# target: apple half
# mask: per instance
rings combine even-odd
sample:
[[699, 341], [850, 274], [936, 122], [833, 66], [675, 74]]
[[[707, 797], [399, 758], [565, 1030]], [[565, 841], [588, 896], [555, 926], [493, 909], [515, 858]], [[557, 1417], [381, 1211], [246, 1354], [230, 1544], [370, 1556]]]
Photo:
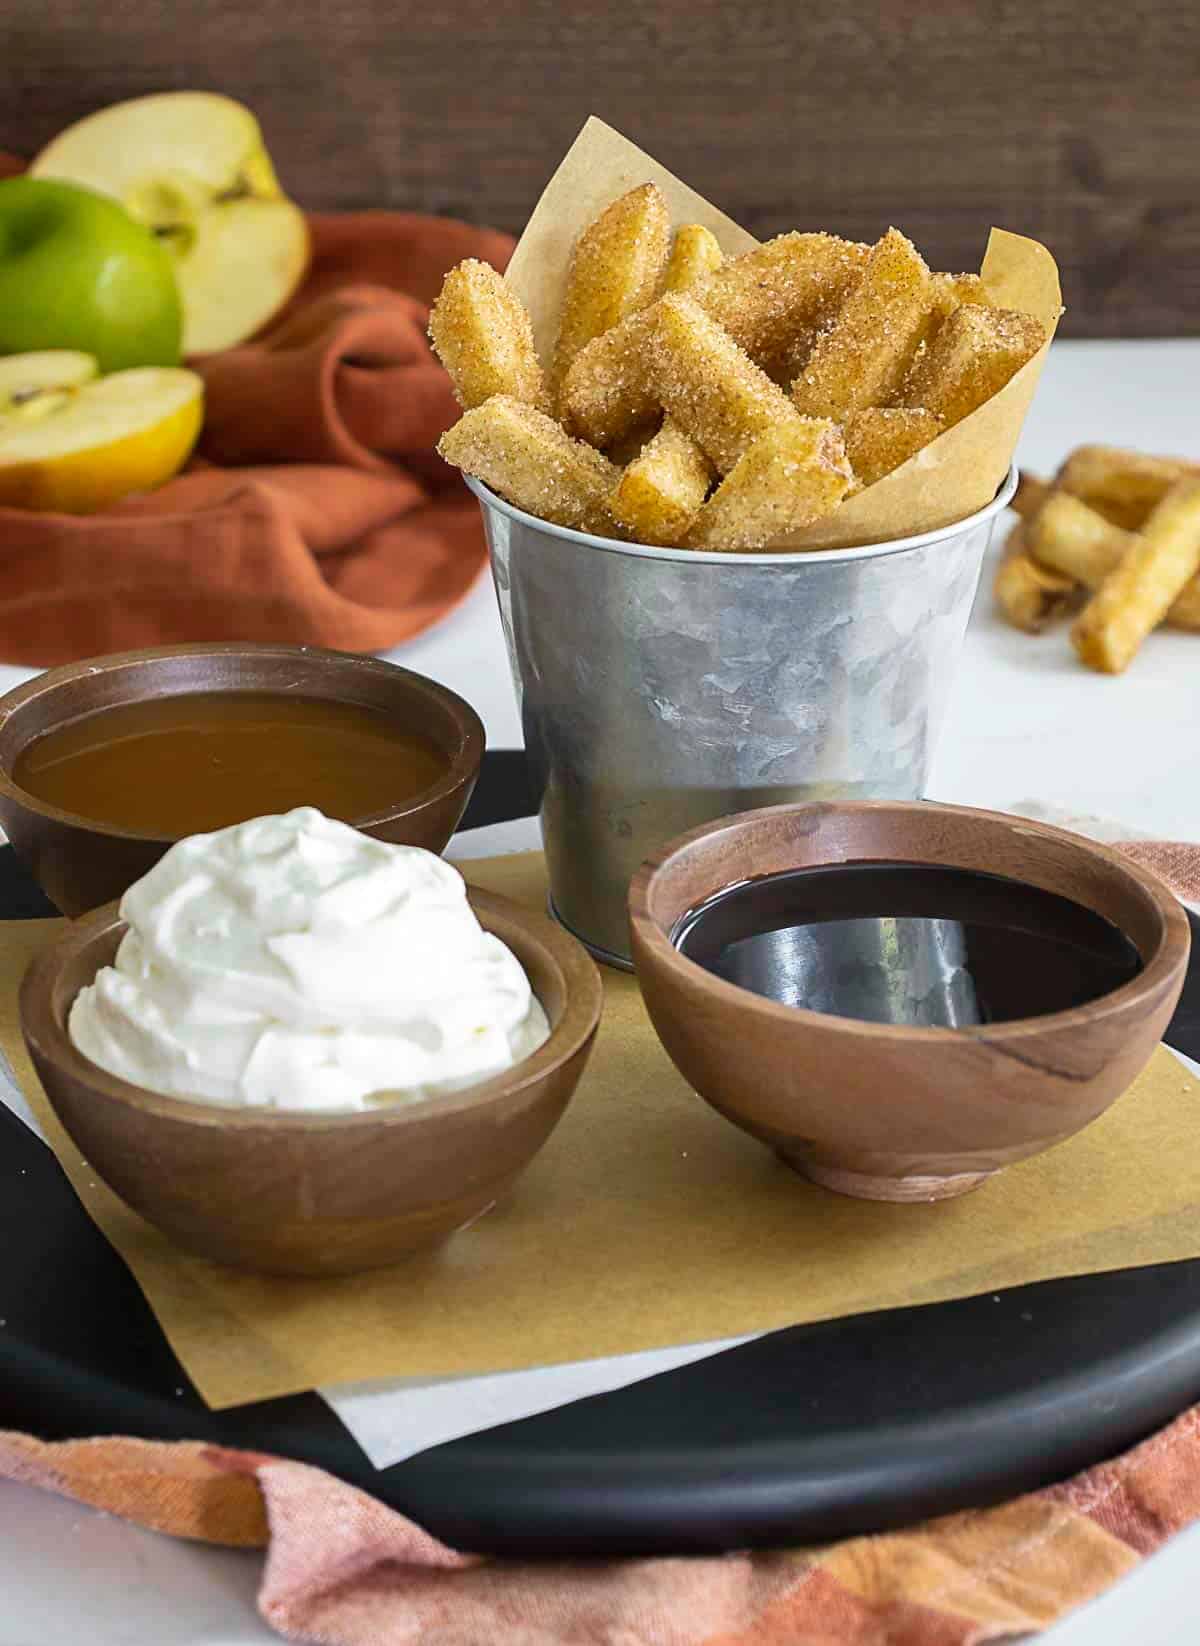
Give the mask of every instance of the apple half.
[[45, 351], [0, 358], [0, 506], [45, 511], [88, 514], [132, 493], [152, 490], [172, 477], [187, 460], [203, 423], [203, 380], [183, 368], [134, 368], [98, 378], [95, 358], [70, 351]]
[[309, 238], [304, 213], [282, 193], [254, 114], [232, 99], [214, 93], [180, 92], [153, 95], [117, 104], [84, 118], [55, 138], [33, 161], [32, 175], [77, 183], [116, 198], [135, 219], [148, 227], [173, 254], [184, 315], [184, 354], [203, 354], [234, 346], [260, 329], [295, 291], [309, 263]]

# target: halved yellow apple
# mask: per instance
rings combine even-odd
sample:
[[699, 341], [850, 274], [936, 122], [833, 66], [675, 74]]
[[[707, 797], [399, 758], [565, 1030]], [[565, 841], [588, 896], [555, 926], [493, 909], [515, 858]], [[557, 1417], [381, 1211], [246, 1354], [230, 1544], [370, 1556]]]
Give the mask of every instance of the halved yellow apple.
[[207, 353], [235, 345], [257, 331], [292, 295], [308, 266], [309, 244], [305, 215], [282, 193], [254, 114], [232, 99], [203, 91], [153, 95], [117, 104], [85, 118], [58, 135], [36, 158], [30, 170], [36, 176], [70, 181], [115, 197], [133, 217], [153, 230], [173, 252], [184, 315], [184, 354]]
[[66, 350], [46, 350], [0, 357], [0, 428], [11, 417], [18, 416], [27, 423], [38, 420], [62, 408], [80, 386], [98, 376], [98, 362], [92, 355]]
[[203, 382], [195, 373], [181, 368], [138, 368], [95, 378], [95, 362], [85, 355], [44, 353], [0, 358], [0, 506], [73, 513], [89, 513], [133, 492], [154, 489], [180, 470], [195, 443], [203, 418]]

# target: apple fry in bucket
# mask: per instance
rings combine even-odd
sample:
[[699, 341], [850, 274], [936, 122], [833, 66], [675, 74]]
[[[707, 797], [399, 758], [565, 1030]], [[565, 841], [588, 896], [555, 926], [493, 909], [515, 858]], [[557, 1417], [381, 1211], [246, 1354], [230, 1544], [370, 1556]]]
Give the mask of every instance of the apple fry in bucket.
[[[560, 440], [526, 420], [521, 431], [540, 452], [538, 464], [524, 446], [514, 467], [514, 410], [507, 404], [444, 438], [442, 453], [524, 508], [541, 489], [557, 523], [591, 520], [590, 531], [668, 550], [787, 551], [875, 544], [952, 524], [986, 505], [1001, 483], [1061, 300], [1053, 262], [1037, 244], [995, 230], [979, 274], [933, 274], [912, 242], [893, 227], [873, 247], [818, 230], [788, 231], [761, 245], [614, 133], [593, 119], [554, 176], [515, 251], [503, 283], [529, 310], [528, 332], [552, 394]], [[476, 339], [478, 358], [504, 365], [469, 388], [439, 332], [448, 297], [435, 309], [434, 339], [471, 417], [491, 404], [487, 393], [542, 406], [524, 340], [518, 357], [511, 312], [498, 303], [474, 308], [497, 335]], [[566, 502], [550, 484], [552, 453], [572, 482]], [[806, 417], [830, 425], [818, 460]], [[598, 511], [594, 484], [600, 472], [613, 478]], [[607, 470], [588, 469], [584, 449], [606, 458]], [[493, 436], [505, 450], [484, 449]]]
[[457, 398], [465, 410], [470, 410], [499, 393], [548, 410], [549, 400], [540, 363], [537, 357], [528, 313], [493, 267], [469, 258], [448, 273], [430, 317], [429, 334], [434, 351], [449, 374]]
[[898, 407], [871, 407], [853, 413], [844, 423], [844, 434], [846, 451], [857, 481], [863, 486], [869, 486], [905, 462], [942, 432], [943, 424], [933, 413], [922, 409]]
[[841, 301], [863, 271], [870, 248], [826, 233], [784, 233], [754, 250], [726, 262], [704, 289], [701, 300], [707, 312], [757, 363], [764, 366], [788, 348], [798, 334], [815, 326], [820, 318]]
[[573, 256], [564, 297], [554, 358], [554, 377], [559, 383], [581, 348], [648, 304], [658, 291], [667, 261], [671, 231], [669, 211], [661, 192], [650, 183], [629, 191], [607, 208], [578, 240]]
[[466, 414], [442, 437], [437, 449], [447, 461], [480, 479], [521, 508], [544, 519], [579, 530], [612, 534], [613, 526], [606, 505], [620, 473], [605, 457], [584, 443], [572, 440], [555, 420], [534, 407], [506, 396], [495, 396]]
[[719, 243], [711, 231], [699, 224], [684, 224], [678, 230], [673, 241], [663, 284], [665, 293], [693, 293], [706, 284], [709, 278], [722, 265], [723, 255]]
[[792, 386], [792, 400], [800, 413], [841, 419], [863, 408], [888, 404], [897, 395], [934, 302], [930, 272], [910, 240], [893, 228], [873, 247], [860, 276], [827, 330], [820, 334], [804, 370]]
[[773, 427], [747, 448], [698, 515], [686, 541], [691, 548], [720, 551], [751, 551], [828, 513], [843, 497], [853, 478], [838, 428], [831, 420], [800, 418]]
[[668, 419], [635, 459], [627, 465], [609, 503], [612, 515], [636, 542], [667, 547], [683, 540], [704, 502], [714, 473], [711, 463], [690, 437]]
[[649, 346], [649, 366], [658, 397], [667, 413], [701, 446], [720, 472], [727, 473], [752, 443], [778, 425], [798, 419], [784, 394], [693, 298], [669, 295], [657, 305]]

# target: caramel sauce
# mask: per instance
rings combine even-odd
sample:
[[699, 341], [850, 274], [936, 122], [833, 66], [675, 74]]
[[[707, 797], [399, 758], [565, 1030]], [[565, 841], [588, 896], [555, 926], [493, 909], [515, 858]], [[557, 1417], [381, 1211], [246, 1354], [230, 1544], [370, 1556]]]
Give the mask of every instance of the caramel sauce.
[[309, 804], [333, 818], [349, 822], [410, 802], [447, 774], [450, 762], [429, 740], [396, 729], [382, 712], [357, 705], [260, 691], [180, 694], [107, 708], [44, 734], [18, 753], [13, 772], [14, 783], [39, 800], [95, 822], [169, 837], [209, 831]]

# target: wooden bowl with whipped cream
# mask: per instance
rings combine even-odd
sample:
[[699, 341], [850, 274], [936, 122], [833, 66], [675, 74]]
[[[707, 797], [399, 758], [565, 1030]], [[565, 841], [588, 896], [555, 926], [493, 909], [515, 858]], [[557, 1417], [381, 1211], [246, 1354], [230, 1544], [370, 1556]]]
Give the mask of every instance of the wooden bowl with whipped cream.
[[363, 1112], [318, 1112], [238, 1107], [157, 1094], [106, 1072], [77, 1049], [68, 1032], [68, 1014], [77, 996], [114, 957], [127, 927], [112, 904], [66, 926], [59, 938], [32, 963], [20, 991], [20, 1020], [26, 1044], [52, 1107], [86, 1160], [122, 1199], [185, 1250], [241, 1269], [299, 1276], [347, 1274], [393, 1263], [417, 1249], [438, 1244], [479, 1217], [504, 1194], [545, 1143], [575, 1090], [595, 1037], [603, 995], [598, 971], [583, 947], [549, 918], [473, 887], [468, 900], [484, 930], [497, 936], [519, 960], [549, 1021], [550, 1037], [528, 1057], [482, 1083], [453, 1093], [382, 1103]]

